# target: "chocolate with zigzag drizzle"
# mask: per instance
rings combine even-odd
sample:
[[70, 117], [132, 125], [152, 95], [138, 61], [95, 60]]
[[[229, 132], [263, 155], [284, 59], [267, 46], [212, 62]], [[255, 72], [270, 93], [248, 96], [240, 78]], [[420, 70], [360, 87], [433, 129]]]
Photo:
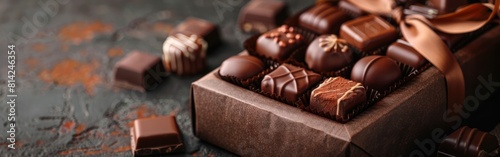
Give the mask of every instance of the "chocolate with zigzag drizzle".
[[322, 76], [313, 72], [306, 70], [305, 69], [288, 64], [283, 64], [276, 69], [272, 72], [264, 76], [264, 79], [262, 80], [261, 87], [262, 91], [269, 94], [278, 96], [283, 97], [290, 101], [294, 102], [298, 100], [298, 99], [303, 93], [307, 91], [307, 89], [321, 80]]

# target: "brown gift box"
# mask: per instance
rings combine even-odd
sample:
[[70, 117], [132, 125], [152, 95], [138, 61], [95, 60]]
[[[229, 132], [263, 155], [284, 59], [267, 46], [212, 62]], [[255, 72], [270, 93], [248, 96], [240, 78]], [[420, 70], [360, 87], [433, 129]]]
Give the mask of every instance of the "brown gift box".
[[[191, 93], [191, 103], [195, 135], [203, 140], [243, 156], [400, 156], [417, 155], [429, 153], [429, 149], [437, 149], [436, 143], [430, 143], [437, 137], [444, 137], [443, 132], [451, 130], [451, 126], [461, 122], [457, 116], [453, 117], [445, 116], [446, 104], [446, 91], [444, 77], [435, 67], [428, 69], [345, 124], [321, 117], [232, 84], [221, 79], [217, 76], [218, 68], [192, 84]], [[455, 53], [462, 67], [466, 82], [467, 95], [466, 103], [472, 104], [484, 101], [483, 95], [493, 91], [491, 87], [499, 87], [493, 84], [485, 84], [489, 79], [500, 83], [500, 44], [500, 26], [496, 26], [491, 29]]]

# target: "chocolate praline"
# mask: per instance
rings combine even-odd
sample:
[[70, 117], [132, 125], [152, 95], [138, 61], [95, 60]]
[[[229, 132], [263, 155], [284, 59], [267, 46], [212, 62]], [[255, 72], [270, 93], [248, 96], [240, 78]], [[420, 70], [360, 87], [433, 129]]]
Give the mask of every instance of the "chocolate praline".
[[438, 157], [448, 157], [452, 156], [463, 157], [487, 157], [500, 156], [499, 152], [500, 148], [499, 143], [496, 137], [486, 132], [481, 131], [475, 128], [464, 126], [447, 136], [442, 142], [439, 147], [438, 153]]
[[398, 34], [395, 28], [387, 22], [386, 22], [381, 18], [377, 16], [373, 15], [368, 15], [363, 17], [362, 17], [349, 21], [345, 23], [341, 26], [340, 37], [346, 40], [349, 44], [353, 46], [357, 49], [363, 52], [373, 51], [384, 46], [387, 46], [393, 42], [398, 39]]
[[345, 115], [354, 108], [366, 100], [366, 93], [365, 89], [361, 83], [356, 82], [339, 77], [329, 78], [320, 84], [317, 88], [312, 91], [310, 99], [310, 103], [309, 107], [314, 110], [327, 113], [331, 115]]
[[267, 31], [275, 28], [281, 25], [287, 18], [289, 14], [288, 7], [286, 3], [282, 1], [272, 0], [258, 0], [256, 1], [250, 1], [241, 9], [238, 20], [239, 27], [245, 32], [254, 32], [263, 33]]
[[348, 65], [352, 60], [352, 52], [347, 45], [346, 40], [340, 39], [335, 35], [323, 35], [316, 38], [309, 46], [306, 52], [306, 56], [305, 57], [308, 67], [318, 72], [331, 72], [342, 68]]
[[235, 77], [239, 79], [247, 79], [252, 77], [263, 71], [265, 67], [263, 62], [258, 58], [253, 56], [245, 55], [237, 55], [239, 56], [234, 56], [227, 59], [223, 62], [220, 68], [219, 73], [221, 76], [230, 76]]
[[315, 73], [289, 64], [283, 64], [269, 74], [265, 75], [261, 83], [261, 90], [266, 93], [277, 96], [286, 98], [289, 101], [293, 102], [297, 101], [299, 97], [307, 91], [307, 89], [321, 80], [321, 75]]
[[207, 44], [205, 40], [199, 36], [195, 35], [188, 36], [180, 33], [173, 36], [169, 36], [166, 40], [163, 45], [163, 61], [165, 68], [168, 72], [174, 73], [180, 75], [190, 75], [195, 74], [199, 72], [205, 68]]
[[400, 62], [411, 66], [418, 69], [427, 63], [427, 60], [417, 51], [406, 41], [402, 39], [399, 39], [399, 40], [389, 46], [386, 55], [387, 56], [395, 60]]
[[287, 59], [294, 50], [304, 42], [303, 36], [299, 33], [297, 31], [294, 27], [286, 26], [288, 25], [284, 25], [280, 27], [263, 34], [257, 39], [256, 48], [256, 53], [262, 56], [270, 58], [277, 61], [283, 61]]
[[337, 34], [339, 32], [341, 24], [351, 19], [347, 13], [328, 3], [320, 3], [300, 15], [299, 20], [299, 25], [310, 30], [319, 34], [328, 34], [333, 33]]
[[391, 59], [387, 57], [374, 55], [375, 56], [368, 56], [361, 59], [355, 64], [352, 70], [351, 75], [351, 80], [362, 83], [364, 85], [379, 91], [383, 91], [387, 89], [397, 81], [402, 75], [401, 71], [398, 65]]

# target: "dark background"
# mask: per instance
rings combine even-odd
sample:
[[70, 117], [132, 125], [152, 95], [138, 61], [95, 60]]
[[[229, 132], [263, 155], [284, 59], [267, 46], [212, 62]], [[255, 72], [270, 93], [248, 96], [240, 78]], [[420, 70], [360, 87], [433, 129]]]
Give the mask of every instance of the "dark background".
[[[0, 0], [0, 51], [0, 65], [1, 102], [0, 109], [0, 155], [5, 156], [131, 156], [129, 129], [134, 119], [166, 115], [176, 115], [188, 151], [176, 156], [235, 156], [230, 153], [217, 147], [201, 141], [192, 134], [192, 125], [188, 107], [190, 84], [218, 66], [225, 59], [242, 51], [242, 42], [248, 35], [241, 32], [235, 25], [240, 8], [248, 2], [244, 0], [169, 0], [141, 1], [137, 0], [81, 1], [32, 0], [34, 1]], [[115, 63], [131, 51], [136, 50], [157, 55], [162, 54], [162, 45], [169, 31], [188, 16], [197, 17], [211, 21], [219, 25], [224, 42], [221, 46], [209, 52], [208, 59], [208, 66], [202, 74], [191, 76], [171, 76], [157, 89], [151, 92], [143, 93], [112, 87], [112, 69]], [[16, 88], [18, 96], [16, 106], [16, 150], [7, 150], [6, 132], [8, 123], [7, 86], [6, 50], [8, 44], [16, 44]], [[500, 95], [498, 91], [488, 103], [482, 105], [474, 115], [466, 124], [488, 131], [492, 130], [499, 120], [498, 114], [487, 112], [499, 111], [498, 104]], [[313, 4], [313, 0], [294, 1], [288, 0], [292, 13]], [[45, 11], [43, 5], [52, 3], [52, 12]], [[30, 26], [35, 29], [26, 29]]]

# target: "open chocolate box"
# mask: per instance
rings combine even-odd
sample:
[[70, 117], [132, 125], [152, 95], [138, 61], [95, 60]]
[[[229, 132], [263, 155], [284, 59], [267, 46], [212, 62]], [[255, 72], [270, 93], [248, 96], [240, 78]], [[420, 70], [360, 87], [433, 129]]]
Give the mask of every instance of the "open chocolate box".
[[[255, 48], [258, 35], [248, 38], [244, 45], [247, 52], [239, 55], [250, 55], [259, 57], [266, 65], [265, 70], [249, 80], [241, 80], [230, 77], [219, 76], [219, 68], [192, 84], [191, 101], [194, 129], [195, 134], [201, 139], [226, 149], [239, 155], [248, 156], [262, 155], [273, 156], [394, 156], [402, 155], [406, 156], [411, 153], [422, 153], [421, 143], [433, 138], [435, 128], [441, 128], [446, 131], [452, 129], [448, 126], [456, 123], [446, 115], [446, 88], [443, 75], [436, 69], [428, 64], [419, 68], [415, 68], [402, 63], [397, 63], [402, 74], [399, 80], [393, 82], [391, 86], [384, 90], [376, 90], [366, 87], [367, 100], [344, 113], [333, 115], [308, 108], [309, 98], [311, 92], [321, 81], [312, 86], [295, 101], [290, 101], [281, 97], [264, 92], [260, 88], [260, 84], [264, 75], [268, 74], [274, 70], [280, 65], [287, 64], [313, 71], [304, 62], [304, 54], [308, 44], [318, 35], [297, 25], [297, 20], [300, 13], [288, 19], [287, 25], [294, 27], [305, 37], [306, 42], [294, 50], [288, 59], [276, 60], [257, 54]], [[488, 80], [500, 80], [500, 71], [497, 70], [500, 65], [495, 59], [500, 57], [495, 51], [500, 48], [495, 44], [500, 38], [500, 26], [490, 25], [482, 29], [467, 34], [451, 48], [462, 66], [466, 82], [467, 95], [475, 96], [476, 92], [476, 87], [482, 85], [484, 79]], [[339, 76], [349, 78], [354, 63], [363, 57], [373, 55], [384, 55], [388, 45], [382, 46], [373, 51], [363, 52], [350, 45], [349, 47], [354, 50], [354, 61], [339, 70], [324, 73], [318, 72], [323, 80], [329, 77]], [[433, 147], [437, 145], [431, 140]]]

